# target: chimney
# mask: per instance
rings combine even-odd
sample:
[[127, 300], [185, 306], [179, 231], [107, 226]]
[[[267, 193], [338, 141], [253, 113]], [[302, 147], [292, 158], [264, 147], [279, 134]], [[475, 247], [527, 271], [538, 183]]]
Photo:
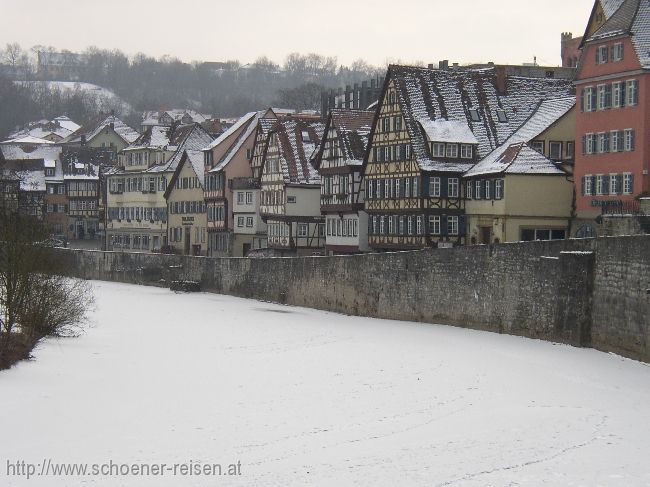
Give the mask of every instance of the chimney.
[[496, 76], [496, 88], [499, 95], [507, 95], [507, 75], [505, 66], [497, 66], [495, 70]]
[[449, 66], [449, 61], [447, 60], [442, 60], [444, 61], [439, 61], [439, 69], [442, 70], [448, 70]]
[[85, 146], [86, 144], [86, 135], [84, 134], [85, 135], [81, 135], [81, 146]]
[[454, 64], [453, 62], [453, 68], [456, 69], [459, 67], [459, 63], [455, 62]]
[[434, 68], [434, 64], [430, 63], [429, 65], [428, 63], [428, 68], [429, 70], [433, 70]]

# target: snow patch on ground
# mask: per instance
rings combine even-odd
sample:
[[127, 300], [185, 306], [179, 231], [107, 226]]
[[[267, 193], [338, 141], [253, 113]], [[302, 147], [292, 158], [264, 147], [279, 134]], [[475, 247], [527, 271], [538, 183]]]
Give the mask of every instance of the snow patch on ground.
[[[47, 340], [34, 352], [37, 359], [0, 374], [0, 484], [4, 486], [217, 486], [370, 486], [374, 487], [489, 486], [650, 486], [650, 366], [609, 354], [520, 338], [447, 327], [353, 317], [209, 294], [175, 294], [163, 289], [97, 282], [94, 324], [80, 339]], [[186, 462], [190, 460], [227, 463], [242, 462], [242, 477], [214, 478], [197, 477], [33, 478], [5, 477], [5, 459], [38, 462], [47, 457], [56, 462]]]

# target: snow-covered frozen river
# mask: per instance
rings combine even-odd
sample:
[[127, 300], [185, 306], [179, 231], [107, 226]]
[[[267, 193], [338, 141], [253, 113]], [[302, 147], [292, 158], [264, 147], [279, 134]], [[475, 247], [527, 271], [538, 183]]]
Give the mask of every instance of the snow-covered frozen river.
[[[79, 339], [48, 340], [35, 351], [35, 360], [0, 373], [0, 485], [5, 486], [323, 486], [421, 487], [446, 486], [650, 486], [650, 366], [612, 355], [538, 341], [447, 327], [351, 317], [209, 294], [181, 295], [161, 289], [96, 282], [97, 310], [92, 314], [93, 326]], [[162, 476], [25, 477], [16, 475], [15, 462], [109, 464], [182, 464], [191, 462], [241, 464], [240, 476], [182, 476], [168, 471]]]

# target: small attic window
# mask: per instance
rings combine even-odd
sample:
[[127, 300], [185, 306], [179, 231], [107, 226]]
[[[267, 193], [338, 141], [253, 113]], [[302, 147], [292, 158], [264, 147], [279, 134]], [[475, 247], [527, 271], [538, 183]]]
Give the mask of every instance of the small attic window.
[[504, 123], [508, 121], [507, 115], [504, 109], [497, 109], [496, 111], [497, 117], [499, 122]]
[[303, 142], [310, 142], [310, 135], [308, 131], [304, 130], [303, 129], [302, 134], [301, 132]]
[[477, 109], [472, 109], [474, 108], [470, 109], [469, 110], [470, 116], [472, 121], [474, 122], [478, 122], [481, 120]]

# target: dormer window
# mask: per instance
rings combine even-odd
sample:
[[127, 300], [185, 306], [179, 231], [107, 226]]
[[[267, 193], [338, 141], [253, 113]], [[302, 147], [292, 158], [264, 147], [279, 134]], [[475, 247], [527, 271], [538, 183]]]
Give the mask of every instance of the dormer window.
[[479, 113], [477, 109], [471, 108], [473, 109], [469, 109], [470, 116], [472, 121], [474, 122], [478, 122], [481, 120], [480, 117]]
[[499, 122], [504, 123], [505, 123], [508, 121], [507, 116], [505, 110], [501, 109], [497, 109], [496, 111], [497, 117]]
[[466, 159], [472, 159], [473, 157], [473, 149], [472, 145], [466, 144], [462, 144], [460, 154], [461, 158]]
[[433, 143], [432, 146], [432, 153], [433, 157], [445, 157], [445, 144], [443, 143]]
[[54, 169], [48, 168], [46, 168], [45, 171], [45, 176], [49, 177], [53, 177], [54, 175]]
[[458, 145], [456, 144], [446, 144], [446, 157], [451, 158], [457, 158], [458, 156]]

